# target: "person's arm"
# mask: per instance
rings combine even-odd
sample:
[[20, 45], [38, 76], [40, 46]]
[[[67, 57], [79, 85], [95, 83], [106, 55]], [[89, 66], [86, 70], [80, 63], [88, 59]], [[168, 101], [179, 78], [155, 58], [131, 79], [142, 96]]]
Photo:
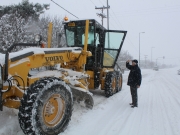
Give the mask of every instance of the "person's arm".
[[127, 61], [126, 62], [126, 69], [127, 67], [130, 71], [132, 67], [129, 63], [131, 61], [129, 60]]
[[140, 68], [137, 72], [137, 88], [139, 88], [141, 84], [142, 77]]

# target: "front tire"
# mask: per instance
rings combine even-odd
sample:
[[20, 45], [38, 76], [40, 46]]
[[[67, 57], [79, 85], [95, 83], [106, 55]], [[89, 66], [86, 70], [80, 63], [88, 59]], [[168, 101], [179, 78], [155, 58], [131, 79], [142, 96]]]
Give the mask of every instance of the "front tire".
[[66, 128], [71, 118], [73, 107], [73, 100], [71, 90], [69, 86], [64, 82], [61, 80], [57, 78], [44, 78], [37, 81], [28, 88], [24, 95], [22, 100], [21, 101], [21, 105], [19, 109], [19, 115], [18, 113], [20, 126], [24, 133], [30, 135], [28, 134], [37, 135], [35, 134], [42, 135], [56, 135], [64, 131]]

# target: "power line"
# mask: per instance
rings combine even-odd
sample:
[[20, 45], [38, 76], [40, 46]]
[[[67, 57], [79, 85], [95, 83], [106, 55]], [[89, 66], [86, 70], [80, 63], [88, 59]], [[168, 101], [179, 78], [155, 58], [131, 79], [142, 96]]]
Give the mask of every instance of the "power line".
[[[116, 22], [119, 26], [119, 23], [122, 27], [123, 29], [123, 26], [117, 18], [113, 10], [112, 8], [112, 12], [113, 12], [115, 17], [116, 17], [116, 21], [114, 18], [114, 22]], [[137, 49], [132, 42], [129, 37], [126, 38], [128, 38], [127, 42], [128, 40], [131, 46], [132, 45], [137, 52], [138, 50]], [[118, 22], [117, 23], [117, 21], [118, 21]]]
[[[129, 42], [132, 47], [133, 45], [134, 50], [138, 51], [137, 50], [137, 49], [132, 42], [128, 36], [126, 37], [128, 42]], [[115, 20], [113, 21], [119, 25], [119, 23], [122, 27], [123, 28], [122, 24], [120, 22], [117, 18], [118, 17], [116, 17], [116, 21], [114, 18], [111, 19]], [[114, 14], [116, 16], [114, 12], [112, 8], [111, 10]], [[114, 24], [110, 22], [112, 26]], [[100, 1], [102, 0], [99, 0], [102, 4], [104, 4]], [[111, 17], [110, 16], [110, 18], [111, 18]], [[117, 21], [118, 21], [118, 22], [117, 23]]]
[[[127, 40], [133, 48], [134, 50], [138, 51], [137, 48], [136, 46], [135, 48], [135, 46], [129, 37], [127, 35], [126, 39], [127, 37]], [[113, 18], [115, 21], [113, 22], [116, 22], [119, 26], [119, 23], [122, 27], [123, 29], [123, 26], [117, 18], [119, 17], [116, 17], [115, 13], [114, 12], [112, 8], [111, 12], [112, 11], [116, 19], [116, 20]], [[142, 55], [146, 55], [141, 53], [140, 53]], [[117, 21], [118, 21], [118, 22], [117, 23]]]
[[[134, 12], [132, 13], [136, 12], [140, 12], [151, 11], [155, 10], [153, 11], [157, 10], [155, 11], [162, 10], [160, 11], [164, 10], [168, 10], [179, 9], [180, 7], [180, 5], [178, 5], [174, 6], [162, 7], [151, 8], [147, 9], [141, 9], [135, 10], [137, 9], [131, 10], [127, 10], [123, 12], [126, 13], [124, 12], [129, 13]], [[121, 12], [122, 12], [122, 11], [121, 10]], [[117, 11], [117, 13], [118, 13], [118, 12]]]
[[61, 8], [66, 11], [70, 14], [77, 18], [78, 20], [79, 18], [64, 8], [57, 3], [52, 0], [51, 1]]
[[91, 0], [90, 0], [91, 2], [91, 4], [92, 2], [94, 6], [95, 6], [94, 2]]
[[180, 12], [180, 10], [178, 11], [179, 10], [175, 11], [171, 11], [167, 12], [169, 11], [159, 12], [145, 13], [146, 12], [142, 13], [134, 13], [127, 15], [129, 14], [120, 14], [116, 16], [121, 17], [128, 17], [132, 16], [135, 17], [133, 16], [146, 15], [147, 17], [147, 14], [152, 15], [156, 14], [154, 15], [162, 14], [172, 13], [176, 13]]
[[101, 0], [98, 1], [103, 5], [104, 5], [101, 1]]
[[102, 13], [97, 13], [97, 15], [101, 17], [102, 23], [102, 27], [103, 25], [103, 19], [106, 18], [107, 18], [105, 14], [104, 15], [103, 10], [106, 9], [108, 10], [109, 7], [108, 7], [102, 6], [104, 7], [95, 7], [95, 9], [99, 9], [103, 12]]
[[[132, 42], [129, 37], [126, 37], [128, 42], [129, 42], [129, 43], [134, 49], [135, 50], [137, 51], [137, 49]], [[117, 23], [119, 26], [119, 23], [122, 27], [123, 30], [123, 27], [119, 20], [117, 18], [117, 16], [116, 19], [112, 18], [116, 24]], [[111, 10], [114, 14], [114, 16], [116, 16], [113, 10], [112, 8]], [[104, 5], [101, 0], [98, 1], [101, 2], [102, 5]], [[113, 25], [114, 27], [114, 24], [110, 22], [112, 26]], [[110, 18], [111, 18], [111, 17], [110, 16]], [[118, 22], [117, 22], [117, 21], [118, 21]]]
[[134, 16], [140, 14], [138, 15], [153, 14], [166, 13], [179, 12], [180, 6], [175, 6], [177, 7], [173, 7], [161, 8], [163, 7], [158, 8], [144, 9], [146, 10], [143, 9], [139, 10], [121, 11], [120, 15], [118, 11], [117, 13], [117, 16], [124, 16], [125, 14], [125, 17], [130, 16]]

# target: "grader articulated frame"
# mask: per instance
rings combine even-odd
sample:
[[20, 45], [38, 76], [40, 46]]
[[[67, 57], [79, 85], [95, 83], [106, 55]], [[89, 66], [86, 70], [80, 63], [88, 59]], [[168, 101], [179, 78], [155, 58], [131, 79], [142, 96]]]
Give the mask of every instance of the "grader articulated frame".
[[[84, 101], [86, 107], [92, 108], [94, 104], [92, 94], [89, 90], [101, 89], [105, 91], [105, 96], [108, 97], [121, 90], [122, 84], [122, 76], [121, 71], [117, 70], [114, 68], [123, 44], [127, 31], [107, 30], [96, 21], [92, 19], [93, 20], [80, 20], [64, 22], [64, 28], [66, 37], [67, 47], [63, 48], [40, 48], [41, 44], [40, 37], [36, 39], [37, 43], [33, 44], [23, 43], [14, 44], [8, 49], [5, 55], [1, 54], [1, 57], [4, 57], [4, 61], [0, 67], [0, 110], [3, 111], [3, 106], [19, 109], [19, 113], [18, 114], [20, 126], [25, 134], [56, 135], [65, 130], [71, 118], [73, 105], [73, 100]], [[14, 53], [10, 53], [15, 46], [31, 46], [31, 47]], [[40, 70], [32, 70], [34, 69], [38, 69]]]

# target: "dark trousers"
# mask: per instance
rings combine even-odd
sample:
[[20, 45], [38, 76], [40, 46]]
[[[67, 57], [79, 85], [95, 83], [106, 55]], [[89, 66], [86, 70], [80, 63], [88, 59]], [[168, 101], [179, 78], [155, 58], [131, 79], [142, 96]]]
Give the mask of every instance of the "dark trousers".
[[132, 102], [134, 106], [138, 106], [138, 102], [137, 104], [138, 101], [137, 88], [133, 87], [130, 86], [130, 89], [132, 98]]

